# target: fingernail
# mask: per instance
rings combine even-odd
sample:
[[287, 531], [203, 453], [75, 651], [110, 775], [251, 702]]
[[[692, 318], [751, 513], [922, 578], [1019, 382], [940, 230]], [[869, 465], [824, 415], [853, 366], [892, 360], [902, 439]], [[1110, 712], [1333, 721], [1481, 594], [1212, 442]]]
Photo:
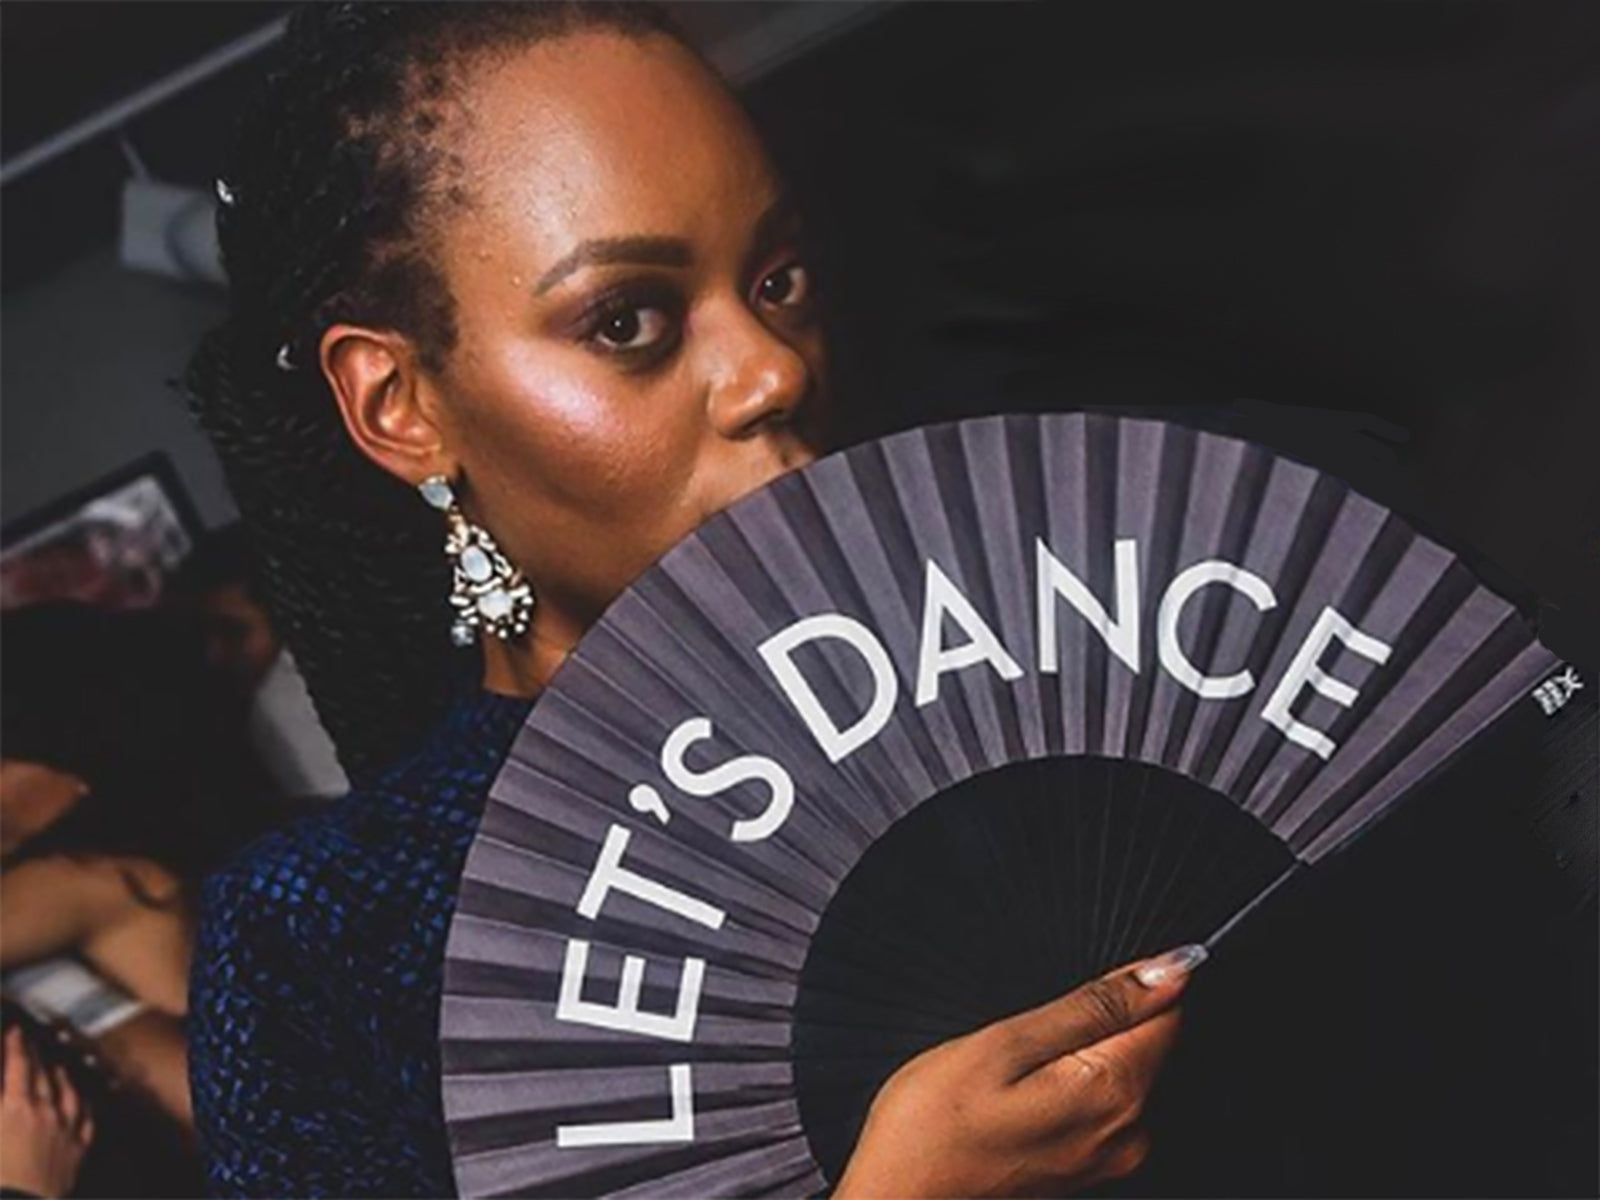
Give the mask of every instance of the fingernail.
[[1209, 955], [1205, 947], [1199, 944], [1190, 944], [1175, 949], [1136, 968], [1134, 974], [1139, 983], [1147, 987], [1156, 987], [1187, 974], [1207, 959]]

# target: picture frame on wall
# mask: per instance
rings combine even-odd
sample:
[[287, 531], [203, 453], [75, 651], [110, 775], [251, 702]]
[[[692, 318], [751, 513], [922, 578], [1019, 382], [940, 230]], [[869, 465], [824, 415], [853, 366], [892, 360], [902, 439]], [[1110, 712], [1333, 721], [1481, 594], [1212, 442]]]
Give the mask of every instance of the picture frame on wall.
[[204, 530], [198, 514], [169, 457], [157, 450], [0, 527], [0, 611], [47, 601], [74, 601], [114, 609], [148, 608], [160, 599], [168, 578], [188, 554]]

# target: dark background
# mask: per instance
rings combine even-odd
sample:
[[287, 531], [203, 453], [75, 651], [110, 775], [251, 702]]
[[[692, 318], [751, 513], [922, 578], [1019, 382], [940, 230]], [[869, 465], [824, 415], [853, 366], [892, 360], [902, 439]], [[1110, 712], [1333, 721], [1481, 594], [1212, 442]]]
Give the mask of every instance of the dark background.
[[1551, 644], [1592, 664], [1600, 599], [1600, 490], [1594, 469], [1600, 427], [1600, 25], [1600, 6], [1527, 3], [1208, 5], [910, 4], [756, 87], [751, 99], [806, 197], [834, 278], [842, 350], [869, 400], [852, 412], [865, 423], [895, 425], [984, 410], [1103, 404], [1247, 405], [1280, 444], [1393, 492], [1409, 511], [1495, 558], [1543, 598]]
[[[1251, 435], [1351, 480], [1460, 549], [1484, 555], [1496, 580], [1524, 600], [1553, 649], [1590, 669], [1600, 661], [1600, 489], [1594, 464], [1600, 404], [1600, 4], [1504, 3], [1139, 4], [902, 3], [753, 83], [745, 92], [806, 208], [834, 314], [844, 433], [851, 437], [980, 412], [1094, 405], [1171, 410]], [[1193, 991], [1193, 1020], [1214, 1029], [1174, 1063], [1170, 1106], [1179, 1113], [1218, 1071], [1236, 1075], [1240, 1100], [1204, 1126], [1167, 1121], [1159, 1157], [1129, 1190], [1171, 1194], [1596, 1195], [1594, 709], [1560, 717], [1588, 764], [1563, 776], [1533, 725], [1516, 751], [1487, 752], [1241, 931]], [[278, 4], [45, 4], [10, 2], [2, 12], [4, 156], [283, 10]], [[129, 168], [109, 137], [4, 190], [4, 284], [10, 298], [116, 234], [116, 190]], [[209, 188], [218, 146], [255, 67], [248, 63], [132, 123], [129, 133], [158, 177]]]
[[[1600, 6], [1536, 4], [1134, 5], [917, 6], [896, 12], [754, 90], [752, 101], [805, 195], [835, 292], [846, 378], [869, 400], [845, 414], [867, 432], [987, 411], [1100, 405], [1180, 411], [1268, 442], [1352, 480], [1457, 547], [1486, 554], [1494, 578], [1530, 603], [1552, 648], [1592, 666], [1600, 601], [1600, 498], [1595, 473], [1600, 383]], [[1594, 1195], [1600, 1191], [1596, 1109], [1595, 724], [1593, 707], [1548, 722], [1535, 708], [1372, 835], [1252, 918], [1209, 964], [1187, 1003], [1191, 1030], [1153, 1113], [1158, 1150], [1145, 1172], [1116, 1191], [1134, 1195]]]
[[[1593, 467], [1600, 417], [1600, 6], [1589, 3], [1056, 4], [898, 3], [750, 84], [745, 93], [806, 204], [833, 295], [849, 433], [866, 433], [975, 411], [1096, 404], [1241, 405], [1280, 445], [1394, 492], [1410, 513], [1491, 557], [1538, 596], [1552, 645], [1591, 666], [1600, 660], [1592, 617], [1600, 608], [1600, 485]], [[12, 3], [0, 15], [5, 58], [0, 134], [7, 160], [49, 133], [287, 11], [280, 3]], [[130, 171], [114, 136], [105, 136], [4, 189], [4, 289], [23, 290], [117, 233], [117, 188]], [[157, 178], [209, 190], [233, 114], [260, 68], [252, 60], [128, 123], [127, 139]], [[680, 4], [696, 26], [736, 25], [761, 5]]]

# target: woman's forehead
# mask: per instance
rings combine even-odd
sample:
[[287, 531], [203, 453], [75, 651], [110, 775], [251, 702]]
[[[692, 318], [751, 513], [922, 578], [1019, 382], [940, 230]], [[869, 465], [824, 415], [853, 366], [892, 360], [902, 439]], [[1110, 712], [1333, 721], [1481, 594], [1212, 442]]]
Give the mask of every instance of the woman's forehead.
[[458, 153], [476, 219], [453, 223], [473, 257], [497, 249], [526, 255], [532, 268], [569, 252], [576, 241], [588, 238], [651, 235], [693, 238], [748, 210], [753, 220], [772, 201], [777, 188], [757, 135], [730, 93], [690, 52], [665, 36], [629, 37], [608, 33], [583, 33], [543, 42], [504, 58], [480, 71], [466, 90], [467, 119]]

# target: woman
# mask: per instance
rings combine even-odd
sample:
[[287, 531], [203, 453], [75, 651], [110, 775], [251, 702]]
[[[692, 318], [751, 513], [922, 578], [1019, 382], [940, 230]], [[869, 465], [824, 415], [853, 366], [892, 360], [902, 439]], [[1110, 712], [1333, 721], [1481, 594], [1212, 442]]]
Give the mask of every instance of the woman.
[[[196, 1106], [217, 1189], [246, 1194], [440, 1195], [454, 1190], [440, 1109], [437, 1034], [442, 949], [459, 871], [495, 770], [534, 700], [584, 631], [629, 581], [709, 514], [816, 455], [827, 405], [827, 367], [816, 297], [793, 212], [749, 122], [709, 68], [648, 7], [588, 5], [314, 5], [291, 20], [284, 64], [240, 132], [238, 151], [219, 181], [219, 233], [232, 287], [232, 316], [201, 348], [187, 380], [260, 550], [273, 606], [358, 789], [323, 815], [263, 842], [211, 884], [194, 987]], [[1135, 1123], [1145, 1091], [1175, 1032], [1174, 1000], [1199, 952], [1191, 948], [914, 1059], [880, 1092], [840, 1194], [980, 1194], [1074, 1188], [1132, 1170], [1146, 1150]]]

